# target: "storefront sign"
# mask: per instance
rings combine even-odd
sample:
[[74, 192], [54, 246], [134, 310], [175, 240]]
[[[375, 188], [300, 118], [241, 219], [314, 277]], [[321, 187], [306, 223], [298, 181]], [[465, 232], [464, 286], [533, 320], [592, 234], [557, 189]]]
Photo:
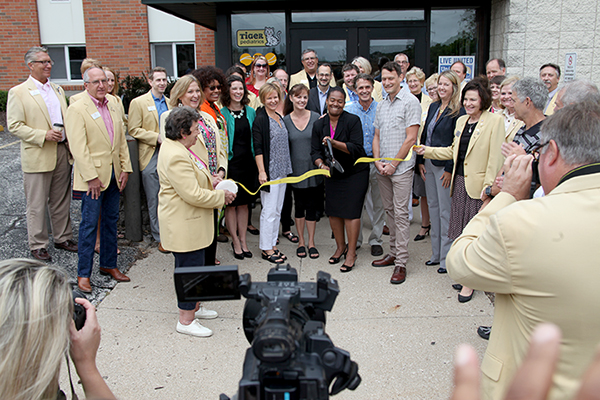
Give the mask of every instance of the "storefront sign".
[[575, 80], [576, 74], [577, 57], [577, 53], [566, 53], [565, 62], [565, 66], [563, 74], [563, 78], [564, 82], [568, 82], [574, 80]]
[[451, 68], [452, 64], [457, 61], [462, 61], [466, 65], [467, 69], [467, 73], [464, 81], [470, 81], [473, 77], [473, 72], [475, 68], [475, 56], [438, 56], [438, 73], [440, 73]]
[[262, 30], [239, 30], [236, 32], [237, 40], [237, 47], [266, 47], [277, 46], [281, 41], [281, 30], [276, 33], [274, 27], [266, 27]]

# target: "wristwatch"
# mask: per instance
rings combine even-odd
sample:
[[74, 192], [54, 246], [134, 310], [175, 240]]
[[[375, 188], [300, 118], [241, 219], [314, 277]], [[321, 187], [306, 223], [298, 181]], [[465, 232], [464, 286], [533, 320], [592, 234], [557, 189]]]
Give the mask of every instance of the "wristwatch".
[[485, 195], [491, 198], [495, 197], [492, 194], [492, 186], [487, 186], [484, 191]]

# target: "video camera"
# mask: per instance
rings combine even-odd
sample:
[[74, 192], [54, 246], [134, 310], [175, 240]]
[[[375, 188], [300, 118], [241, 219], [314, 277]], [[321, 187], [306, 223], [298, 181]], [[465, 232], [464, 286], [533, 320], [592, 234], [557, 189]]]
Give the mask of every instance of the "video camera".
[[[267, 282], [252, 282], [249, 273], [238, 277], [237, 266], [199, 267], [183, 267], [175, 269], [175, 282], [178, 300], [184, 302], [240, 299], [240, 292], [246, 299], [243, 316], [244, 333], [252, 347], [247, 350], [237, 396], [237, 400], [325, 400], [345, 389], [355, 390], [361, 382], [357, 364], [351, 360], [348, 352], [335, 347], [325, 331], [325, 311], [331, 311], [339, 291], [338, 282], [329, 274], [319, 270], [316, 282], [298, 282], [297, 271], [288, 264], [280, 264], [268, 271]], [[230, 399], [222, 394], [220, 400]]]

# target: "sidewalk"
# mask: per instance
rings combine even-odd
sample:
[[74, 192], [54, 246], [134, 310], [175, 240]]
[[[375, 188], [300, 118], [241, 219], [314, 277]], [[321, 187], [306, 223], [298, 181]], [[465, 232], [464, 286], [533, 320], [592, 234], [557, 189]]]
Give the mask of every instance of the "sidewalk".
[[[389, 282], [393, 267], [371, 268], [370, 246], [366, 244], [359, 250], [357, 263], [352, 273], [339, 273], [339, 266], [330, 266], [327, 261], [335, 249], [327, 217], [323, 219], [317, 225], [317, 246], [321, 256], [315, 260], [295, 257], [296, 246], [280, 236], [280, 249], [287, 255], [290, 265], [297, 269], [301, 281], [315, 280], [318, 270], [329, 272], [339, 283], [341, 292], [332, 311], [327, 317], [326, 331], [336, 346], [350, 352], [352, 359], [358, 363], [362, 382], [355, 392], [345, 390], [332, 399], [447, 399], [451, 393], [453, 352], [459, 343], [471, 343], [483, 355], [488, 342], [479, 338], [476, 332], [478, 326], [492, 323], [493, 307], [484, 292], [477, 292], [470, 303], [459, 304], [450, 277], [436, 273], [437, 267], [424, 266], [431, 253], [429, 237], [420, 243], [412, 241], [420, 226], [419, 208], [415, 208], [415, 218], [411, 225], [410, 258], [406, 283], [392, 286]], [[102, 329], [102, 341], [97, 360], [98, 367], [116, 396], [121, 399], [217, 399], [220, 393], [235, 395], [241, 374], [245, 351], [249, 346], [243, 334], [242, 315], [244, 300], [206, 303], [206, 307], [219, 311], [219, 318], [205, 321], [205, 325], [215, 332], [211, 338], [197, 338], [179, 334], [175, 330], [178, 315], [173, 282], [173, 256], [152, 249], [147, 258], [137, 261], [128, 272], [132, 283], [118, 284], [98, 307], [98, 316]], [[219, 244], [217, 255], [223, 265], [239, 265], [240, 274], [250, 273], [254, 282], [266, 281], [266, 273], [273, 265], [260, 258], [257, 236], [248, 235], [250, 249], [254, 254], [254, 258], [241, 261], [233, 259], [230, 243]], [[66, 371], [63, 367], [60, 387], [67, 388]], [[388, 237], [384, 235], [384, 251], [388, 250]], [[81, 386], [77, 385], [82, 398]]]

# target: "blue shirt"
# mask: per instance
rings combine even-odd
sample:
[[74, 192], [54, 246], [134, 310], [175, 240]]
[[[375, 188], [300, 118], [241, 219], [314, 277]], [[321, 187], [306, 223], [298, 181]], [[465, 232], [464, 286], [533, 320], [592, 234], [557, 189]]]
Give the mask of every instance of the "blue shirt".
[[373, 100], [368, 109], [364, 110], [363, 106], [358, 101], [347, 103], [344, 110], [360, 117], [363, 130], [363, 138], [364, 136], [363, 145], [367, 156], [373, 156], [373, 152], [372, 147], [375, 128], [374, 123], [378, 102]]
[[154, 101], [159, 118], [159, 122], [160, 122], [160, 118], [162, 114], [163, 113], [167, 111], [168, 111], [168, 107], [166, 103], [166, 99], [164, 95], [160, 98], [162, 99], [157, 99], [151, 91], [151, 94]]

